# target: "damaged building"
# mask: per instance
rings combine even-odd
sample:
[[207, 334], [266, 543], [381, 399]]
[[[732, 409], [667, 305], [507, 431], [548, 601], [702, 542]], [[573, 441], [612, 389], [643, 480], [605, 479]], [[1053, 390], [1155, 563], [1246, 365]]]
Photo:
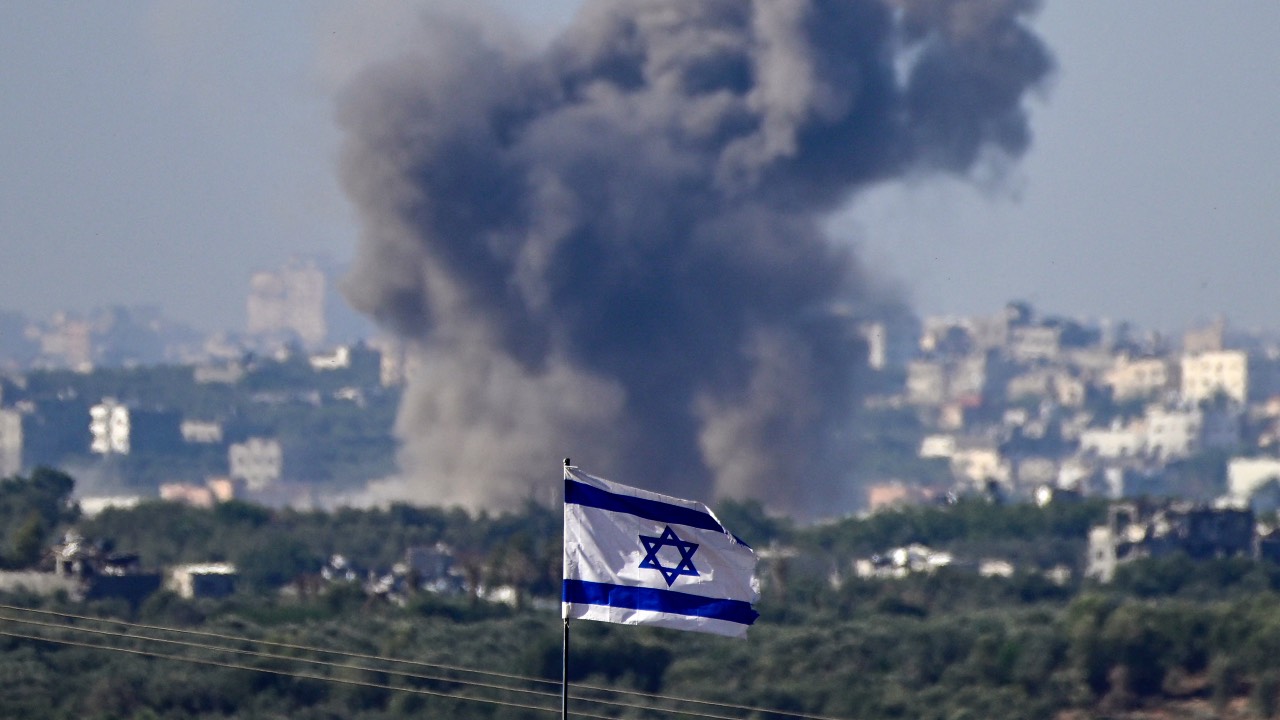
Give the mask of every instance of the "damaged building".
[[1255, 522], [1252, 510], [1245, 508], [1219, 508], [1183, 501], [1157, 502], [1144, 500], [1115, 503], [1110, 507], [1106, 524], [1090, 529], [1088, 540], [1088, 551], [1085, 576], [1103, 582], [1111, 582], [1119, 565], [1136, 559], [1166, 556], [1181, 552], [1192, 559], [1205, 559], [1253, 554], [1255, 546]]

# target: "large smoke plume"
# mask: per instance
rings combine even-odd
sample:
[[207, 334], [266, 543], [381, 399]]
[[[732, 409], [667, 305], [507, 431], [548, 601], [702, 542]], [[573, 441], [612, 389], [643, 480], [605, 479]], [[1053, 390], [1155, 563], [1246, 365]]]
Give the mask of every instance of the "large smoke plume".
[[364, 232], [347, 292], [354, 304], [411, 343], [419, 357], [399, 417], [404, 478], [394, 490], [417, 500], [491, 507], [509, 506], [558, 484], [558, 460], [569, 454], [591, 471], [682, 496], [756, 498], [777, 510], [811, 515], [850, 509], [848, 426], [864, 356], [851, 322], [876, 302], [875, 291], [849, 247], [834, 243], [822, 231], [824, 217], [870, 183], [916, 171], [967, 172], [990, 157], [1016, 158], [1030, 141], [1023, 96], [1050, 71], [1050, 56], [1024, 23], [1034, 4], [1023, 0], [631, 0], [586, 4], [570, 29], [544, 50], [523, 53], [497, 44], [474, 22], [425, 22], [420, 47], [360, 75], [339, 104], [346, 137], [342, 179], [359, 212]]

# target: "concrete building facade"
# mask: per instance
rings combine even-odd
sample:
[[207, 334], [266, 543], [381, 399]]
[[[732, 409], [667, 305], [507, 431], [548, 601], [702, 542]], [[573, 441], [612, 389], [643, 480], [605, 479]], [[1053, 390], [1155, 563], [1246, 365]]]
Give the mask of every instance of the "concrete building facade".
[[22, 415], [19, 411], [12, 409], [0, 409], [0, 478], [9, 478], [21, 472], [23, 465], [22, 451], [23, 447], [23, 420]]
[[1138, 398], [1153, 397], [1174, 387], [1174, 372], [1168, 361], [1162, 358], [1144, 358], [1132, 359], [1126, 355], [1116, 358], [1113, 366], [1103, 376], [1103, 384], [1111, 388], [1113, 400], [1122, 401]]
[[308, 346], [314, 347], [323, 344], [328, 332], [325, 312], [326, 276], [313, 262], [294, 260], [278, 272], [257, 272], [251, 278], [247, 303], [248, 323], [247, 329], [250, 335], [274, 336], [291, 333]]
[[277, 440], [265, 438], [248, 438], [245, 442], [231, 444], [228, 451], [230, 472], [231, 477], [243, 480], [250, 490], [260, 490], [280, 481], [282, 477], [283, 457], [281, 445]]
[[1196, 403], [1213, 399], [1218, 393], [1222, 393], [1235, 402], [1243, 404], [1250, 398], [1249, 357], [1245, 351], [1229, 350], [1184, 355], [1181, 360], [1181, 397], [1185, 402]]

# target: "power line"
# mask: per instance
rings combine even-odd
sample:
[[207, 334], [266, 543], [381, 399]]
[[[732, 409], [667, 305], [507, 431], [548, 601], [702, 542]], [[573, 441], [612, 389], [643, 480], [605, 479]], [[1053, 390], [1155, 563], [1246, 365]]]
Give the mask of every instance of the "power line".
[[543, 684], [558, 687], [559, 681], [429, 662], [398, 658], [253, 638], [222, 633], [135, 623], [117, 619], [105, 618], [0, 604], [0, 610], [8, 610], [116, 625], [139, 629], [197, 636], [237, 642], [244, 642], [281, 648], [338, 655], [361, 659], [404, 664], [440, 670], [473, 674]]
[[206, 650], [212, 650], [268, 659], [303, 663], [347, 670], [357, 670], [402, 676], [408, 678], [458, 684], [487, 689], [501, 690], [559, 699], [559, 693], [526, 689], [509, 686], [460, 680], [443, 676], [412, 673], [364, 665], [345, 664], [310, 658], [284, 655], [267, 652], [132, 634], [76, 626], [65, 623], [52, 623], [23, 619], [0, 615], [0, 619], [20, 624], [112, 637], [161, 643]]
[[[154, 658], [171, 660], [224, 668], [259, 672], [302, 679], [306, 679], [439, 697], [457, 700], [479, 702], [522, 709], [557, 713], [559, 709], [491, 699], [465, 696], [416, 688], [305, 673], [294, 672], [272, 668], [252, 666], [138, 649], [81, 642], [71, 640], [21, 633], [0, 629], [0, 635], [78, 647], [125, 653]], [[584, 713], [573, 713], [581, 716], [603, 720], [614, 720], [607, 716]]]
[[[433, 680], [489, 690], [501, 690], [545, 697], [558, 698], [560, 694], [457, 679], [423, 675], [374, 667], [349, 665], [313, 659], [222, 646], [152, 637], [76, 626], [65, 623], [52, 623], [1, 616], [0, 620], [50, 629], [137, 641], [165, 643], [185, 647], [250, 656], [279, 661], [312, 664], [343, 670], [361, 670], [376, 673], [396, 675], [407, 678]], [[193, 657], [148, 651], [103, 644], [84, 643], [45, 636], [36, 636], [0, 630], [0, 634], [71, 645], [139, 654], [153, 657], [209, 664], [225, 667], [261, 671], [319, 680], [331, 679], [335, 681], [393, 690], [419, 693], [458, 699], [471, 699], [487, 701], [481, 698], [431, 691], [407, 686], [346, 680], [325, 676], [272, 670], [265, 668], [198, 659]], [[742, 720], [737, 717], [657, 706], [641, 704], [576, 695], [573, 699], [614, 708], [653, 711], [717, 720]], [[499, 703], [528, 708], [555, 711], [557, 708], [544, 708], [516, 703]], [[572, 713], [585, 717], [608, 718], [604, 716], [581, 712]]]
[[[559, 687], [559, 681], [464, 667], [260, 639], [221, 633], [128, 622], [121, 620], [0, 604], [0, 609], [121, 626], [158, 632], [165, 632], [273, 647], [415, 666], [450, 672], [464, 673]], [[570, 686], [579, 692], [572, 694], [573, 699], [614, 707], [671, 712], [719, 720], [739, 720], [733, 717], [610, 700], [581, 694], [581, 691], [601, 692], [653, 701], [690, 704], [753, 713], [766, 713], [807, 720], [844, 720], [836, 717], [808, 713], [674, 696], [586, 684]], [[319, 660], [178, 641], [169, 639], [93, 630], [60, 623], [55, 627], [71, 630], [82, 630], [128, 638], [196, 647], [277, 659], [399, 675], [403, 677], [542, 696], [558, 696], [558, 692], [554, 693], [502, 685], [381, 668], [332, 663]], [[0, 618], [37, 625], [41, 623], [0, 616]]]

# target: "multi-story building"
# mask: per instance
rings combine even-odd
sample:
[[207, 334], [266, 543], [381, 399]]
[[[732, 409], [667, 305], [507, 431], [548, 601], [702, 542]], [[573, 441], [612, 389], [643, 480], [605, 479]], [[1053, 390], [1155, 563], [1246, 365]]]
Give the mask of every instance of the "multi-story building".
[[249, 335], [262, 336], [294, 335], [306, 345], [314, 347], [323, 343], [327, 334], [325, 310], [326, 277], [314, 262], [294, 260], [278, 272], [258, 272], [251, 277], [250, 292], [247, 303]]
[[140, 447], [145, 451], [163, 448], [174, 448], [183, 441], [178, 414], [166, 411], [134, 409], [111, 398], [104, 398], [100, 403], [90, 408], [90, 452], [103, 455], [127, 455]]
[[1163, 461], [1185, 458], [1207, 449], [1226, 449], [1234, 447], [1240, 442], [1239, 415], [1227, 409], [1215, 410], [1196, 407], [1168, 408], [1155, 404], [1147, 407], [1142, 419], [1123, 424], [1115, 421], [1109, 428], [1088, 428], [1080, 434], [1080, 449], [1088, 455], [1106, 459], [1140, 458]]
[[1221, 449], [1234, 447], [1240, 442], [1239, 420], [1235, 413], [1225, 410], [1203, 410], [1199, 408], [1168, 409], [1158, 405], [1152, 405], [1147, 408], [1145, 415], [1144, 451], [1150, 456], [1167, 460], [1184, 458], [1206, 449]]
[[0, 478], [6, 478], [18, 474], [22, 469], [22, 456], [23, 440], [22, 415], [19, 411], [11, 409], [0, 409]]
[[1225, 350], [1184, 355], [1181, 360], [1181, 396], [1184, 401], [1193, 404], [1212, 399], [1220, 393], [1238, 403], [1245, 404], [1250, 398], [1250, 362], [1247, 352], [1236, 350]]
[[282, 477], [283, 461], [283, 453], [280, 443], [273, 439], [253, 437], [242, 443], [233, 443], [228, 450], [230, 476], [243, 480], [250, 490], [260, 490], [279, 481]]
[[1177, 551], [1195, 559], [1253, 554], [1255, 529], [1253, 513], [1246, 509], [1218, 509], [1182, 502], [1155, 504], [1140, 502], [1124, 502], [1111, 505], [1106, 524], [1092, 528], [1089, 533], [1086, 575], [1106, 583], [1113, 579], [1118, 565], [1139, 558], [1164, 556]]
[[1013, 478], [1011, 462], [1000, 454], [999, 448], [991, 444], [980, 442], [960, 444], [950, 458], [952, 473], [961, 481], [979, 489], [984, 489], [987, 483], [993, 481], [1009, 487]]
[[928, 317], [922, 324], [919, 343], [919, 350], [930, 355], [947, 356], [965, 355], [973, 350], [970, 333], [962, 319], [951, 317]]
[[1051, 400], [1066, 407], [1078, 407], [1084, 404], [1087, 393], [1087, 384], [1081, 379], [1062, 368], [1049, 367], [1047, 368], [1033, 368], [1013, 377], [1009, 378], [1005, 386], [1005, 399], [1011, 401], [1026, 399], [1038, 399]]
[[906, 393], [908, 403], [923, 406], [939, 406], [950, 401], [972, 406], [980, 405], [990, 393], [1002, 391], [1004, 375], [1002, 366], [985, 355], [971, 355], [958, 358], [943, 360], [916, 360], [907, 364]]
[[1183, 351], [1188, 354], [1223, 351], [1225, 347], [1225, 336], [1226, 324], [1224, 319], [1219, 318], [1206, 326], [1189, 330], [1184, 333], [1183, 340]]
[[997, 350], [1005, 346], [1008, 341], [1010, 330], [1010, 318], [1007, 313], [1002, 313], [992, 316], [967, 318], [965, 324], [975, 350], [981, 352]]
[[948, 399], [946, 369], [942, 361], [926, 360], [918, 360], [908, 363], [906, 383], [906, 395], [908, 402], [916, 405], [931, 406], [940, 405]]
[[54, 314], [49, 327], [42, 332], [38, 328], [34, 328], [34, 339], [39, 342], [42, 364], [63, 365], [77, 369], [91, 368], [93, 357], [92, 328], [89, 322], [60, 311]]
[[126, 455], [130, 453], [132, 429], [129, 409], [112, 398], [105, 398], [102, 402], [90, 408], [90, 423], [91, 443], [89, 448], [92, 453], [104, 455]]
[[1112, 389], [1112, 397], [1119, 402], [1131, 399], [1153, 397], [1174, 387], [1175, 376], [1170, 363], [1166, 359], [1153, 357], [1133, 359], [1128, 356], [1121, 356], [1116, 359], [1112, 368], [1105, 373], [1102, 383]]
[[1140, 423], [1121, 424], [1115, 423], [1107, 428], [1089, 428], [1080, 433], [1079, 443], [1081, 451], [1089, 456], [1107, 459], [1137, 458], [1143, 451], [1145, 444], [1144, 432]]
[[1062, 332], [1060, 328], [1047, 326], [1026, 326], [1013, 328], [1010, 332], [1007, 349], [1010, 356], [1017, 362], [1025, 363], [1039, 361], [1050, 361], [1059, 357], [1061, 350], [1061, 340]]

